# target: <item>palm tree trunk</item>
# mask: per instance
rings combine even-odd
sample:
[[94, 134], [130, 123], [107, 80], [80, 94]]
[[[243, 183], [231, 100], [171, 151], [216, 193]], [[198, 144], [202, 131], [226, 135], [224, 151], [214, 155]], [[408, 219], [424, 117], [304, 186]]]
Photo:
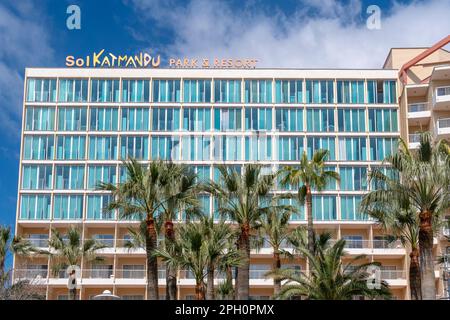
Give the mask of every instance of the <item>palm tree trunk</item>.
[[413, 248], [410, 254], [409, 278], [411, 294], [411, 299], [414, 300], [422, 300], [421, 291], [420, 267], [419, 262], [419, 251], [417, 248]]
[[233, 281], [232, 268], [231, 266], [227, 266], [226, 271], [226, 281], [230, 284], [231, 288], [231, 292], [228, 293], [227, 299], [235, 299], [233, 287]]
[[214, 264], [210, 263], [208, 267], [207, 282], [207, 286], [206, 299], [209, 300], [213, 300], [215, 299], [214, 292]]
[[[273, 260], [273, 271], [277, 271], [280, 270], [281, 266], [280, 252], [276, 249], [274, 247]], [[280, 292], [281, 288], [281, 280], [277, 279], [274, 279], [274, 296], [275, 296]]]
[[158, 283], [158, 273], [157, 258], [152, 255], [157, 246], [157, 235], [155, 227], [155, 223], [153, 218], [148, 218], [146, 221], [147, 226], [146, 243], [146, 250], [147, 272], [147, 285], [146, 289], [147, 293], [147, 300], [159, 300]]
[[419, 213], [420, 223], [419, 235], [420, 263], [421, 289], [422, 299], [427, 300], [435, 300], [436, 298], [435, 276], [434, 272], [433, 245], [432, 215], [432, 212], [428, 211], [423, 211]]
[[249, 300], [249, 277], [250, 255], [250, 241], [249, 237], [250, 233], [250, 228], [248, 224], [244, 224], [241, 228], [241, 233], [239, 237], [239, 245], [240, 249], [244, 255], [244, 261], [242, 265], [237, 268], [238, 272], [237, 277], [237, 286], [236, 284], [237, 292], [237, 300]]
[[[177, 300], [177, 277], [176, 268], [169, 266], [169, 264], [166, 264], [166, 300]], [[175, 235], [173, 227], [173, 222], [169, 219], [165, 224], [165, 238], [169, 246], [167, 247], [172, 248], [171, 246], [175, 240]]]
[[308, 249], [309, 252], [313, 253], [314, 251], [314, 231], [313, 227], [312, 206], [312, 198], [311, 189], [309, 185], [306, 185], [306, 205], [307, 225]]
[[201, 282], [196, 281], [195, 292], [196, 300], [205, 300], [204, 286], [203, 285]]

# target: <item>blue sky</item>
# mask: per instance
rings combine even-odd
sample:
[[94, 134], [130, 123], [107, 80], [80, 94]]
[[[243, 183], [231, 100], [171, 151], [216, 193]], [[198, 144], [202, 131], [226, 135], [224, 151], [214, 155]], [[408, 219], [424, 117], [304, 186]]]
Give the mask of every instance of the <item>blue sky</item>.
[[[187, 0], [183, 1], [167, 0], [22, 0], [18, 1], [0, 0], [0, 105], [3, 111], [0, 121], [0, 224], [13, 225], [15, 220], [23, 86], [24, 67], [63, 67], [66, 55], [83, 56], [102, 49], [120, 54], [149, 50], [166, 58], [170, 56], [183, 57], [253, 57], [259, 59], [259, 66], [319, 68], [333, 67], [352, 68], [374, 68], [381, 67], [390, 47], [429, 46], [450, 33], [450, 22], [448, 16], [450, 1], [446, 0], [401, 1], [351, 0], [344, 1], [324, 0], [281, 0], [275, 1], [259, 0], [241, 1]], [[66, 9], [71, 3], [81, 7], [81, 30], [67, 30], [66, 25]], [[374, 4], [381, 8], [381, 30], [370, 30], [366, 27], [367, 7]]]

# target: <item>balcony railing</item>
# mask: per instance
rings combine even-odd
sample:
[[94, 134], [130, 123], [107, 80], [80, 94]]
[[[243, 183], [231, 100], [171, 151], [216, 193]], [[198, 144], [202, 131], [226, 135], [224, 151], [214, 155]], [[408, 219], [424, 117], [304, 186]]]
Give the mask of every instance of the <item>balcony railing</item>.
[[415, 112], [421, 112], [426, 111], [428, 110], [428, 106], [427, 103], [415, 103], [413, 104], [409, 104], [408, 107], [408, 112], [414, 113]]
[[42, 239], [32, 238], [28, 238], [25, 240], [29, 241], [32, 246], [38, 248], [47, 248], [49, 246], [48, 243], [48, 239]]
[[91, 278], [91, 279], [95, 278], [100, 279], [108, 279], [113, 278], [113, 270], [111, 269], [84, 269], [82, 273], [83, 278]]
[[267, 269], [250, 269], [249, 274], [249, 278], [252, 279], [264, 279], [269, 278], [265, 275], [271, 270]]
[[383, 270], [383, 268], [380, 272], [380, 275], [382, 279], [386, 280], [405, 279], [405, 271], [403, 270]]
[[40, 270], [36, 269], [15, 269], [14, 272], [14, 278], [17, 280], [31, 280], [42, 279], [46, 279], [48, 275], [48, 270], [44, 269]]
[[140, 270], [120, 269], [116, 269], [116, 270], [114, 273], [115, 278], [122, 279], [145, 279], [146, 277], [145, 271], [144, 269]]

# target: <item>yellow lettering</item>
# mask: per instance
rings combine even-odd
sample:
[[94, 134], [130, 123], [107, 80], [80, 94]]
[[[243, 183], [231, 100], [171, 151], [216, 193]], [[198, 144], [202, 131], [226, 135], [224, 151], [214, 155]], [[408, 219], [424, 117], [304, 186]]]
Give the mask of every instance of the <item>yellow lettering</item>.
[[74, 65], [74, 56], [67, 56], [66, 59], [66, 66], [69, 67], [73, 67]]
[[154, 57], [152, 60], [152, 67], [157, 68], [160, 66], [160, 55], [158, 55], [157, 58], [156, 62]]
[[121, 66], [123, 61], [125, 61], [126, 63], [128, 56], [126, 55], [122, 56], [119, 56], [118, 61], [118, 67], [119, 67]]
[[106, 49], [102, 49], [97, 55], [94, 51], [93, 58], [93, 67], [94, 67], [98, 64], [100, 64], [100, 57], [103, 53], [105, 50]]

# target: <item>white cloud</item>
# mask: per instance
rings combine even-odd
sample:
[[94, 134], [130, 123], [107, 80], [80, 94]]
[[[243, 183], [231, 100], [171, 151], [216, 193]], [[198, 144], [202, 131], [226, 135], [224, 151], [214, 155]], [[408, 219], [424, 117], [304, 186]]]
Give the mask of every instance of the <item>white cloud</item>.
[[450, 1], [435, 0], [423, 1], [415, 1], [409, 4], [395, 3], [388, 13], [382, 12], [381, 30], [368, 30], [364, 22], [367, 15], [359, 0], [340, 1], [328, 0], [303, 0], [296, 10], [288, 16], [280, 11], [270, 12], [260, 9], [261, 3], [257, 2], [252, 6], [233, 8], [224, 2], [201, 0], [191, 0], [183, 6], [176, 5], [174, 1], [149, 0], [124, 0], [133, 5], [139, 18], [169, 29], [174, 36], [172, 42], [163, 48], [169, 55], [179, 57], [187, 56], [192, 57], [254, 57], [260, 60], [259, 66], [272, 67], [323, 68], [380, 68], [391, 47], [429, 46], [447, 35], [450, 30], [450, 20], [447, 15], [450, 10]]
[[49, 62], [54, 53], [50, 47], [47, 33], [42, 25], [42, 15], [38, 7], [35, 7], [31, 1], [19, 1], [8, 6], [0, 4], [0, 98], [2, 113], [0, 120], [0, 135], [4, 137], [3, 141], [7, 142], [12, 137], [16, 142], [20, 136], [22, 108], [23, 87], [23, 83], [25, 67], [31, 65], [43, 65]]

